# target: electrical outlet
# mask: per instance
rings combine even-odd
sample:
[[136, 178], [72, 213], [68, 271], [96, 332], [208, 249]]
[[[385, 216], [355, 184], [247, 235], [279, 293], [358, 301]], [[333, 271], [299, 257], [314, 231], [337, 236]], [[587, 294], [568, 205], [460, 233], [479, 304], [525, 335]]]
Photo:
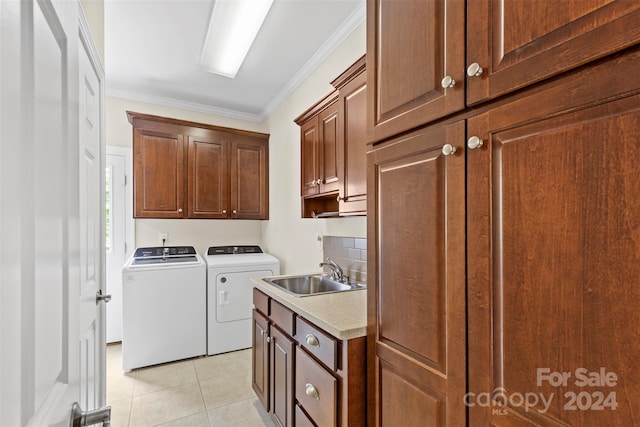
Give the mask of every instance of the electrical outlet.
[[168, 234], [166, 233], [159, 233], [159, 243], [162, 245], [166, 245], [168, 238]]

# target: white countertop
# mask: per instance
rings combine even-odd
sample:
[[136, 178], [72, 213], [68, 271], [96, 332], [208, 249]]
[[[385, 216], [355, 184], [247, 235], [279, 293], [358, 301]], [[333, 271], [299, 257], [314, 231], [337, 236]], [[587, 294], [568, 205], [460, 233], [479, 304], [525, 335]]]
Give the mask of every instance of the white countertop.
[[285, 306], [340, 340], [346, 340], [366, 336], [367, 314], [367, 289], [332, 293], [301, 297], [296, 297], [258, 278], [253, 278], [255, 287]]

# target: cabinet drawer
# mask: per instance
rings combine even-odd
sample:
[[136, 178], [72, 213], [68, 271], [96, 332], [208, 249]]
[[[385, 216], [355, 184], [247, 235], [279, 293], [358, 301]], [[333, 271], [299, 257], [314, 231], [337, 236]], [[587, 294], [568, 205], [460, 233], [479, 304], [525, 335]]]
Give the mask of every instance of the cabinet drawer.
[[257, 289], [253, 287], [253, 303], [256, 309], [266, 316], [269, 316], [269, 297]]
[[335, 426], [337, 418], [336, 404], [337, 390], [337, 379], [299, 347], [296, 347], [296, 378], [295, 395], [298, 402], [305, 410], [318, 426]]
[[298, 405], [296, 405], [295, 410], [295, 423], [296, 427], [315, 427], [313, 423], [306, 415], [301, 409]]
[[272, 299], [271, 302], [271, 308], [270, 319], [283, 331], [292, 337], [294, 336], [295, 318], [295, 313], [276, 301]]
[[333, 370], [336, 371], [338, 366], [337, 361], [338, 355], [337, 346], [337, 342], [334, 338], [300, 317], [296, 318], [296, 339], [304, 348]]

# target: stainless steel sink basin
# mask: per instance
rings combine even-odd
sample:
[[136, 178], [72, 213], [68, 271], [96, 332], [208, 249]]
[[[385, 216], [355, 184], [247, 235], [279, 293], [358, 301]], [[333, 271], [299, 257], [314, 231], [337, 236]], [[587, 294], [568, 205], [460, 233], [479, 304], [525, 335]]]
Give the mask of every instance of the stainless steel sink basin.
[[298, 297], [337, 292], [349, 291], [361, 289], [365, 289], [366, 285], [353, 282], [342, 283], [332, 279], [328, 276], [322, 275], [304, 275], [300, 276], [295, 276], [271, 278], [265, 278], [264, 281], [281, 289], [293, 295]]

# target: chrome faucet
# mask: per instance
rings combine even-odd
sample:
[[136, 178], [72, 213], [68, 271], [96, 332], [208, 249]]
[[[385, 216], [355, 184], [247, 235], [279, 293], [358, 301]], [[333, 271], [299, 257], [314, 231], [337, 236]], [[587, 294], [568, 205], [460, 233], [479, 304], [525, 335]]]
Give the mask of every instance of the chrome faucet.
[[338, 281], [343, 282], [346, 277], [342, 269], [339, 265], [329, 258], [328, 259], [327, 257], [326, 262], [320, 262], [319, 266], [322, 267], [326, 266], [330, 268], [331, 270], [331, 278]]

